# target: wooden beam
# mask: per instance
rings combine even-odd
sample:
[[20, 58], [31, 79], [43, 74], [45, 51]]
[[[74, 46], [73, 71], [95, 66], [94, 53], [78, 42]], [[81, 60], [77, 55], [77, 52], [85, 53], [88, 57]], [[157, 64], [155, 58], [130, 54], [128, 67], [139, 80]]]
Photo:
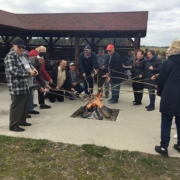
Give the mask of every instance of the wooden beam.
[[100, 39], [96, 41], [98, 42], [95, 43], [95, 47], [100, 41], [104, 38], [99, 38]]
[[133, 46], [135, 46], [135, 43], [127, 34], [126, 37]]
[[49, 46], [49, 41], [44, 37], [42, 37], [46, 42]]
[[56, 43], [60, 38], [59, 36], [53, 43], [54, 46]]
[[76, 34], [75, 39], [75, 58], [76, 70], [79, 71], [79, 36], [80, 35]]
[[80, 42], [79, 45], [81, 45], [84, 41], [85, 39], [89, 37], [90, 34], [86, 35]]
[[133, 54], [136, 54], [136, 52], [140, 47], [140, 38], [139, 34], [135, 36], [135, 40], [134, 51], [135, 53]]
[[70, 40], [75, 43], [75, 41], [69, 34], [65, 34], [67, 35], [67, 38], [68, 36]]
[[1, 35], [2, 40], [3, 38], [4, 43], [6, 43], [6, 41], [5, 37]]
[[91, 43], [86, 39], [85, 39], [87, 43], [91, 46]]
[[9, 40], [10, 44], [16, 36], [14, 36]]

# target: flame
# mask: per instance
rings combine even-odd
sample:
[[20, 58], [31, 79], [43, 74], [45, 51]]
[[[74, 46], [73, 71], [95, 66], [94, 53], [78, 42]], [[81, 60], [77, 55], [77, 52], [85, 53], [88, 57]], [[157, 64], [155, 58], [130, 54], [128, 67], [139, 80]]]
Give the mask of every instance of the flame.
[[97, 94], [96, 97], [96, 98], [93, 103], [91, 102], [90, 102], [86, 105], [87, 109], [90, 109], [93, 105], [93, 107], [97, 107], [102, 108], [103, 105], [100, 101], [103, 94], [102, 92], [101, 92]]

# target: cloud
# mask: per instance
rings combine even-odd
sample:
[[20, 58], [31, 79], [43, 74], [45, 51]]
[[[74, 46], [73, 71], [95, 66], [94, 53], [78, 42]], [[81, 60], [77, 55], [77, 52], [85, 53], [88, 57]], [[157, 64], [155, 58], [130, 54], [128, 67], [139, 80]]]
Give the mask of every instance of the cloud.
[[115, 0], [110, 1], [100, 0], [88, 0], [84, 1], [74, 0], [59, 1], [55, 0], [38, 0], [38, 2], [35, 0], [18, 1], [12, 0], [0, 0], [1, 5], [0, 9], [8, 11], [14, 13], [52, 13], [75, 12], [109, 12], [132, 11], [149, 11], [148, 25], [147, 36], [141, 40], [141, 44], [145, 45], [168, 46], [174, 38], [180, 38], [179, 34], [180, 24], [179, 26], [180, 18], [180, 0], [173, 0], [169, 1], [159, 0], [153, 1], [149, 0], [143, 1], [145, 0], [138, 0], [134, 1], [130, 0], [123, 1]]

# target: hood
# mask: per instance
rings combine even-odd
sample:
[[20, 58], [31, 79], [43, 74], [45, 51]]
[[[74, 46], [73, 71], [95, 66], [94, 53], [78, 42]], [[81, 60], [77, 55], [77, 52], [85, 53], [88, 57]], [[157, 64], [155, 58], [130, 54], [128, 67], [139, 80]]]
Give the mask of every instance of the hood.
[[173, 55], [168, 57], [168, 59], [172, 60], [174, 62], [179, 65], [180, 65], [180, 54], [178, 55]]
[[34, 49], [32, 50], [28, 53], [28, 57], [38, 56], [37, 55], [39, 54], [37, 50]]

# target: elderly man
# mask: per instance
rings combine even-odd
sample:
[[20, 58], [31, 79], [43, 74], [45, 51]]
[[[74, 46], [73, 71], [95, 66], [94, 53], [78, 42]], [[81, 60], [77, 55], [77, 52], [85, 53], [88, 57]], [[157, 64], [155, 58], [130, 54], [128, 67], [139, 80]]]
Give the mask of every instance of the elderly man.
[[[45, 62], [48, 62], [48, 57], [46, 53], [44, 52], [40, 52], [39, 55], [35, 56], [29, 58], [34, 67], [37, 69], [38, 73], [37, 77], [36, 75], [36, 80], [40, 86], [40, 90], [41, 92], [45, 92], [44, 88], [50, 89], [50, 88], [46, 83], [42, 77], [40, 69], [41, 64], [45, 64]], [[39, 114], [39, 112], [34, 110], [33, 96], [32, 95], [30, 108], [29, 113], [30, 114]]]
[[6, 77], [10, 93], [12, 97], [12, 102], [10, 108], [10, 125], [9, 127], [11, 131], [19, 132], [24, 131], [24, 129], [19, 127], [20, 126], [30, 126], [31, 124], [26, 122], [27, 117], [30, 104], [32, 89], [34, 89], [36, 85], [35, 81], [34, 80], [34, 76], [38, 75], [38, 71], [36, 70], [28, 59], [24, 52], [25, 50], [25, 45], [24, 41], [20, 39], [16, 39], [13, 43], [13, 47], [11, 51], [7, 54], [4, 61]]
[[[40, 107], [40, 109], [48, 109], [52, 107], [50, 106], [45, 104], [44, 93], [45, 92], [40, 92], [38, 89], [38, 99]], [[44, 80], [50, 82], [48, 83], [53, 83], [51, 78], [47, 72], [45, 68], [45, 64], [41, 63], [40, 66], [40, 71], [42, 76]], [[35, 49], [31, 50], [28, 54], [29, 57], [31, 57], [39, 55], [39, 53], [44, 52], [46, 53], [47, 50], [46, 47], [42, 46], [40, 46]]]
[[61, 60], [59, 66], [56, 67], [52, 69], [51, 75], [50, 75], [54, 83], [49, 85], [52, 87], [52, 88], [48, 94], [47, 92], [45, 97], [49, 99], [52, 103], [56, 101], [56, 98], [59, 102], [63, 102], [64, 100], [64, 90], [73, 91], [71, 92], [75, 91], [71, 84], [70, 75], [67, 69], [66, 70], [67, 65], [67, 61], [65, 60]]
[[98, 50], [97, 58], [98, 60], [97, 59], [98, 63], [98, 70], [97, 79], [98, 87], [98, 91], [102, 91], [103, 90], [103, 86], [105, 83], [105, 98], [108, 98], [109, 96], [109, 84], [106, 80], [105, 74], [106, 75], [108, 73], [107, 68], [107, 60], [108, 56], [106, 53], [105, 55], [104, 48], [100, 47]]
[[122, 81], [123, 75], [124, 75], [123, 73], [122, 60], [119, 54], [115, 52], [114, 46], [113, 44], [109, 44], [106, 49], [108, 53], [108, 82], [112, 83], [111, 84], [111, 86], [112, 98], [107, 101], [111, 104], [116, 103], [117, 103], [119, 98], [120, 89], [120, 85]]
[[[93, 79], [95, 72], [96, 74], [97, 68], [97, 58], [94, 52], [91, 51], [91, 49], [90, 45], [86, 45], [84, 48], [84, 53], [83, 51], [80, 55], [80, 69], [83, 74], [82, 75], [85, 79], [84, 83], [85, 91], [85, 97], [86, 97], [93, 93]], [[89, 88], [91, 89], [88, 89]]]

